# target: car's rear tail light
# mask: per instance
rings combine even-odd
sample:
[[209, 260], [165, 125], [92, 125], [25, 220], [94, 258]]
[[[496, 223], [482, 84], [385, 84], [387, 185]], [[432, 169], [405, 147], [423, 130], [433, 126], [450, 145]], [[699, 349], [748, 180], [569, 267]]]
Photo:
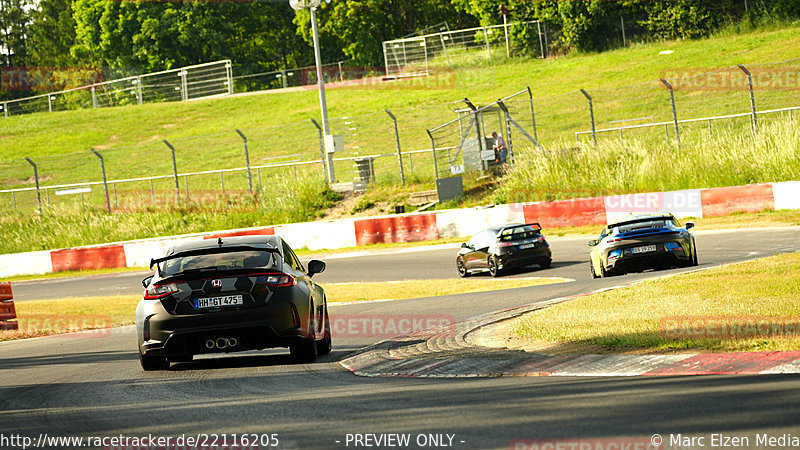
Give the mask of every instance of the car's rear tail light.
[[144, 294], [144, 298], [149, 300], [162, 298], [172, 294], [178, 291], [177, 284], [173, 283], [166, 284], [155, 284], [150, 286], [145, 290]]
[[677, 243], [673, 242], [668, 242], [664, 244], [666, 250], [671, 251], [682, 251], [683, 249], [681, 245]]
[[273, 287], [288, 287], [296, 285], [296, 280], [292, 276], [282, 273], [275, 273], [273, 274], [265, 274], [259, 276], [256, 283], [260, 285], [265, 285]]
[[509, 242], [503, 242], [498, 244], [497, 245], [497, 246], [502, 248], [503, 247], [510, 247], [514, 245], [513, 243]]

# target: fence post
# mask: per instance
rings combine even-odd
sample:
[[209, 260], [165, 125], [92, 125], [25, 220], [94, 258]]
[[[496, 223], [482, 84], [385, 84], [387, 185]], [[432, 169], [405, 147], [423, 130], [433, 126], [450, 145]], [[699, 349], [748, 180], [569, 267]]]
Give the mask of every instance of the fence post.
[[25, 160], [33, 167], [34, 171], [34, 176], [37, 195], [37, 201], [39, 213], [40, 217], [42, 214], [41, 197], [39, 180], [38, 171], [38, 167], [29, 157], [25, 157]]
[[104, 164], [104, 159], [100, 153], [96, 149], [91, 149], [92, 154], [93, 153], [100, 159], [102, 176], [103, 180], [105, 197], [106, 202], [107, 212], [111, 213], [109, 194], [107, 179], [106, 172]]
[[225, 189], [224, 178], [224, 174], [221, 170], [219, 173], [220, 175], [220, 180], [222, 193], [223, 199], [225, 196]]
[[327, 161], [326, 154], [324, 146], [324, 141], [323, 132], [322, 128], [316, 120], [312, 118], [310, 120], [314, 126], [318, 129], [320, 150], [321, 156], [321, 164], [323, 172], [323, 180], [330, 184], [331, 184], [330, 175], [327, 169]]
[[[176, 198], [176, 202], [180, 200], [180, 195], [179, 182], [176, 162], [175, 149], [167, 140], [162, 140], [165, 144], [171, 151], [173, 170], [175, 188]], [[188, 198], [188, 183], [187, 185], [187, 200]]]
[[488, 32], [486, 28], [484, 27], [482, 27], [483, 29], [485, 40], [487, 51], [489, 59], [491, 59], [491, 53], [490, 46], [488, 38]]
[[533, 101], [532, 96], [532, 92], [529, 86], [527, 86], [529, 97], [529, 102], [531, 110], [533, 134], [534, 139], [536, 142], [539, 146], [539, 142], [537, 132], [537, 127]]
[[432, 152], [434, 167], [435, 175], [435, 179], [437, 182], [437, 187], [438, 185], [439, 175], [438, 170], [438, 166], [437, 159], [435, 151], [436, 151], [436, 147], [435, 140], [431, 132], [432, 131], [425, 129], [428, 134], [431, 140], [432, 148]]
[[592, 134], [593, 140], [594, 145], [597, 146], [597, 142], [596, 131], [595, 121], [593, 109], [593, 102], [591, 97], [586, 90], [580, 88], [580, 92], [585, 96], [588, 101], [589, 110], [591, 123]]
[[96, 93], [96, 89], [95, 85], [92, 85], [91, 89], [92, 101], [92, 105], [95, 110], [98, 106]]
[[281, 69], [281, 74], [282, 86], [283, 88], [287, 88], [286, 74], [285, 69]]
[[155, 203], [154, 185], [152, 177], [149, 181], [150, 181], [151, 193], [151, 203]]
[[11, 192], [12, 198], [13, 208], [16, 209], [17, 209], [17, 205], [15, 196], [15, 192], [13, 191]]
[[397, 119], [389, 109], [386, 109], [385, 112], [390, 116], [392, 120], [394, 125], [394, 129], [397, 151], [400, 172], [401, 180], [401, 184], [405, 186], [405, 180], [403, 164], [402, 155], [397, 122]]
[[621, 23], [622, 37], [623, 43], [623, 47], [627, 47], [627, 42], [625, 30], [625, 25], [624, 18], [621, 14], [620, 17]]
[[8, 109], [8, 102], [3, 102], [3, 109], [5, 118], [8, 118], [9, 114]]
[[446, 45], [443, 34], [440, 33], [439, 35], [440, 39], [446, 59], [447, 64], [449, 67], [450, 63], [449, 56], [446, 47]]
[[662, 78], [660, 80], [667, 88], [669, 92], [672, 112], [675, 135], [678, 148], [681, 146], [680, 135], [677, 116], [675, 99], [674, 96], [674, 91], [672, 86], [667, 80]]
[[746, 74], [748, 80], [748, 84], [752, 116], [751, 121], [751, 125], [754, 135], [758, 133], [757, 113], [756, 109], [752, 76], [751, 72], [744, 66], [740, 64], [738, 67], [741, 70]]
[[251, 170], [249, 155], [247, 138], [245, 136], [238, 128], [234, 130], [239, 134], [243, 141], [246, 163], [246, 167], [248, 180], [249, 190], [252, 195], [253, 193], [253, 188]]
[[186, 70], [181, 70], [179, 73], [180, 80], [181, 84], [181, 100], [184, 101], [188, 101], [188, 92], [186, 76], [187, 74]]
[[233, 79], [232, 70], [232, 65], [230, 61], [228, 61], [225, 65], [226, 71], [226, 75], [228, 87], [228, 93], [229, 95], [234, 93]]
[[138, 76], [136, 80], [137, 90], [136, 89], [137, 101], [138, 105], [140, 105], [143, 103], [142, 84], [142, 77]]
[[47, 96], [48, 102], [48, 112], [52, 112], [52, 98], [50, 94], [48, 92]]
[[506, 146], [508, 151], [509, 157], [511, 162], [509, 165], [514, 168], [514, 157], [513, 144], [511, 135], [510, 120], [510, 113], [508, 109], [502, 100], [498, 98], [497, 103], [503, 113], [502, 117], [503, 133], [505, 134]]
[[342, 61], [339, 61], [338, 64], [339, 73], [340, 77], [340, 81], [343, 82], [345, 81], [342, 67]]
[[540, 50], [541, 58], [544, 59], [546, 58], [544, 51], [543, 39], [541, 27], [541, 22], [537, 20], [537, 25], [538, 37], [540, 46]]
[[486, 171], [487, 167], [485, 160], [484, 162], [482, 153], [483, 153], [485, 146], [485, 142], [482, 135], [483, 133], [481, 127], [480, 118], [475, 105], [471, 103], [468, 98], [465, 98], [464, 101], [467, 106], [473, 111], [474, 121], [475, 119], [476, 132], [479, 148], [479, 153], [481, 156], [481, 160], [482, 170]]

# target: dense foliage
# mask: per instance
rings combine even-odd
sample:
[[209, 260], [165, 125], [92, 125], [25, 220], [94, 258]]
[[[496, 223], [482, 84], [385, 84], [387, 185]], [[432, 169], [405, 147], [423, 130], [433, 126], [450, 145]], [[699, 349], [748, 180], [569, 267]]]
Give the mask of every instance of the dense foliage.
[[[108, 76], [154, 71], [227, 58], [232, 59], [238, 75], [313, 64], [309, 11], [294, 12], [286, 2], [234, 1], [215, 2], [192, 0], [179, 2], [99, 0], [0, 0], [0, 68], [100, 66]], [[771, 20], [791, 20], [800, 17], [800, 0], [667, 0], [663, 1], [553, 0], [334, 0], [318, 10], [323, 61], [351, 60], [351, 64], [362, 67], [380, 67], [383, 62], [381, 42], [428, 30], [445, 22], [450, 29], [503, 23], [499, 5], [506, 2], [510, 21], [539, 20], [545, 22], [551, 52], [598, 51], [620, 45], [626, 39], [702, 38], [722, 26], [741, 23], [756, 24]], [[0, 99], [30, 94], [19, 90], [2, 89]]]

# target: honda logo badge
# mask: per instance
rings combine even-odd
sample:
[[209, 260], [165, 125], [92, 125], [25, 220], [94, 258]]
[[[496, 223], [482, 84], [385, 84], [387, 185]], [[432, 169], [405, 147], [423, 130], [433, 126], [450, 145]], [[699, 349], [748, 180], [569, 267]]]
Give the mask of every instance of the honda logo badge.
[[212, 287], [217, 288], [223, 287], [222, 286], [222, 280], [212, 280], [212, 284], [211, 282]]

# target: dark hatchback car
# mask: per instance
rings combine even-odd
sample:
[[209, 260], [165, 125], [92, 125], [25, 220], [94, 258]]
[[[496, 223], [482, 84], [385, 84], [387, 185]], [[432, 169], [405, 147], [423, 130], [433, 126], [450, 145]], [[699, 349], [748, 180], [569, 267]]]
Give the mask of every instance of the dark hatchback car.
[[286, 346], [299, 361], [309, 361], [331, 351], [330, 323], [324, 290], [313, 282], [310, 277], [325, 270], [323, 261], [310, 261], [306, 270], [288, 245], [278, 236], [257, 236], [198, 241], [170, 248], [163, 257], [151, 261], [156, 274], [143, 280], [145, 291], [136, 311], [136, 324], [141, 365], [144, 370], [167, 369], [170, 363], [191, 361], [195, 354], [226, 353]]
[[487, 271], [494, 277], [500, 276], [509, 269], [530, 266], [535, 264], [544, 269], [551, 265], [552, 257], [549, 245], [541, 233], [541, 226], [537, 223], [529, 224], [515, 224], [493, 227], [478, 233], [467, 242], [462, 245], [457, 257], [456, 264], [460, 276], [465, 277], [476, 271]]
[[610, 224], [603, 229], [598, 239], [590, 241], [588, 245], [594, 248], [590, 253], [590, 266], [592, 277], [596, 278], [664, 267], [685, 267], [698, 265], [697, 251], [694, 238], [688, 230], [694, 227], [693, 223], [687, 223], [682, 228], [673, 214], [649, 214], [647, 215], [635, 216]]

